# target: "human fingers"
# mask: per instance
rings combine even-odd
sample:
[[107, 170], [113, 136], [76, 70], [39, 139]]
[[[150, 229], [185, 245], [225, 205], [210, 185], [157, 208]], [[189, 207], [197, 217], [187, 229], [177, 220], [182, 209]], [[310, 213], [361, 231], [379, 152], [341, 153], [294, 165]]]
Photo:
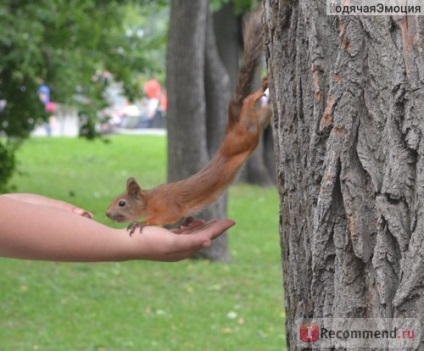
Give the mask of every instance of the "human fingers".
[[191, 252], [193, 253], [198, 250], [209, 247], [211, 244], [213, 239], [223, 234], [224, 232], [235, 224], [235, 222], [231, 220], [227, 219], [221, 220], [214, 220], [194, 228], [188, 229], [179, 235], [175, 237], [174, 242], [173, 249], [171, 253], [186, 252]]
[[211, 238], [212, 239], [221, 234], [226, 230], [235, 224], [235, 222], [229, 219], [213, 219], [207, 222], [203, 222], [203, 224], [190, 227], [186, 228], [183, 234], [199, 234], [209, 236], [207, 235], [212, 235]]
[[172, 232], [176, 234], [186, 233], [188, 230], [192, 230], [205, 224], [205, 221], [201, 219], [194, 219], [191, 221], [186, 225], [181, 225], [180, 227], [171, 229]]

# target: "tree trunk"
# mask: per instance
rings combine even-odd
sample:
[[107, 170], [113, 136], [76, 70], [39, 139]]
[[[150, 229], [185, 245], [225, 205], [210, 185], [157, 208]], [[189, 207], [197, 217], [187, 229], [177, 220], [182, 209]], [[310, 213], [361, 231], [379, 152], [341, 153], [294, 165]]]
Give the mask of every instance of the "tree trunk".
[[231, 91], [234, 91], [236, 84], [240, 63], [240, 54], [242, 50], [242, 34], [239, 16], [235, 15], [235, 10], [232, 2], [227, 3], [222, 5], [219, 11], [213, 13], [213, 18], [214, 30], [218, 52], [222, 62], [230, 78]]
[[[282, 248], [286, 310], [287, 341], [290, 350], [300, 349], [295, 325], [296, 319], [329, 317], [354, 318], [378, 317], [391, 318], [418, 318], [424, 326], [424, 209], [424, 144], [422, 140], [424, 125], [424, 16], [326, 16], [325, 1], [265, 0], [266, 37], [271, 99], [273, 103], [273, 121], [278, 180], [281, 197], [280, 231]], [[424, 348], [422, 335], [420, 349]]]
[[[242, 27], [242, 20], [236, 14], [234, 7], [233, 2], [229, 2], [221, 6], [220, 10], [213, 14], [214, 24], [214, 29], [219, 55], [224, 66], [229, 75], [231, 84], [231, 91], [234, 91], [238, 76], [238, 72], [240, 64], [240, 54], [243, 50]], [[272, 138], [272, 134], [267, 130], [257, 149], [248, 160], [238, 176], [238, 180], [262, 186], [268, 186], [275, 185], [275, 173]], [[260, 87], [260, 76], [258, 73], [258, 79], [257, 86]]]
[[[219, 59], [215, 42], [207, 0], [201, 0], [193, 2], [181, 0], [172, 0], [171, 5], [169, 38], [167, 60], [167, 81], [168, 103], [167, 121], [168, 137], [168, 181], [173, 181], [185, 178], [195, 173], [206, 165], [213, 153], [217, 150], [222, 139], [227, 118], [227, 106], [230, 94], [229, 79]], [[211, 248], [202, 250], [200, 256], [214, 260], [225, 261], [229, 260], [227, 236], [223, 235], [215, 241]], [[226, 197], [225, 195], [198, 216], [207, 220], [213, 218], [223, 218], [226, 214]]]
[[272, 136], [267, 129], [265, 130], [259, 143], [256, 149], [247, 161], [245, 169], [246, 176], [245, 181], [249, 183], [265, 187], [275, 186], [274, 177], [275, 179], [275, 168], [273, 168], [271, 162], [268, 161], [273, 158], [273, 151]]
[[274, 150], [274, 143], [272, 130], [271, 126], [268, 126], [264, 131], [263, 135], [264, 153], [263, 151], [265, 165], [268, 170], [268, 173], [271, 179], [273, 186], [277, 185], [276, 184], [276, 166]]

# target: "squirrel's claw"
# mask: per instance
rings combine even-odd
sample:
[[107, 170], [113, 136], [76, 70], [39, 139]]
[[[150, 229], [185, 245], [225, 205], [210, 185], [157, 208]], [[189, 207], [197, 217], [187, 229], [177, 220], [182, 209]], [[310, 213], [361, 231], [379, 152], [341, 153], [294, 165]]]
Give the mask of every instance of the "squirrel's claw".
[[138, 227], [140, 230], [140, 234], [145, 226], [147, 226], [147, 224], [143, 222], [132, 222], [127, 228], [128, 232], [129, 230], [129, 235], [132, 236], [132, 235]]
[[268, 87], [268, 78], [266, 75], [262, 80], [262, 88], [264, 92]]
[[191, 216], [187, 216], [189, 217], [184, 217], [182, 223], [181, 221], [180, 227], [186, 227], [190, 225], [191, 223], [195, 221], [195, 218]]

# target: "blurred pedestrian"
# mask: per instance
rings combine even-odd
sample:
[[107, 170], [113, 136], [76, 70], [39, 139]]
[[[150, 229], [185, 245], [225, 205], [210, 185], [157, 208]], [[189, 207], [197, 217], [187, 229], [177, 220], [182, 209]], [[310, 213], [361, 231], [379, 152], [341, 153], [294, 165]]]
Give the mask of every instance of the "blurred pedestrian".
[[48, 85], [47, 86], [44, 82], [39, 85], [37, 93], [39, 98], [44, 107], [43, 125], [44, 125], [46, 132], [48, 136], [51, 136], [52, 132], [52, 130], [51, 126], [54, 120], [51, 116], [55, 111], [56, 113], [57, 108], [56, 104], [50, 99], [50, 89]]

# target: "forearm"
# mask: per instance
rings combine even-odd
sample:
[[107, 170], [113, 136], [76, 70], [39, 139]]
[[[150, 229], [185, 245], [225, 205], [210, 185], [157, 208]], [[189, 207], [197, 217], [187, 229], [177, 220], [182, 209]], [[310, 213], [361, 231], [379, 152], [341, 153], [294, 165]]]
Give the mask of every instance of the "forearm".
[[213, 239], [220, 235], [227, 229], [234, 225], [234, 221], [228, 220], [211, 221], [207, 223], [197, 220], [173, 232], [160, 227], [150, 226], [144, 227], [142, 233], [136, 232], [131, 237], [125, 229], [112, 229], [84, 216], [86, 212], [71, 205], [51, 199], [34, 197], [28, 193], [28, 198], [23, 195], [17, 196], [0, 196], [0, 256], [5, 257], [25, 259], [74, 262], [85, 262], [118, 261], [138, 259], [161, 261], [176, 261], [188, 258], [197, 250], [210, 246]]
[[[41, 260], [86, 262], [93, 261], [116, 261], [132, 259], [136, 258], [135, 246], [138, 240], [132, 240], [124, 230], [113, 229], [81, 216], [76, 215], [68, 211], [48, 206], [41, 206], [19, 200], [9, 196], [0, 196], [0, 256], [7, 257]], [[138, 255], [142, 255], [141, 249]]]
[[25, 193], [12, 193], [8, 194], [1, 195], [9, 198], [37, 205], [52, 207], [75, 213], [76, 214], [82, 215], [88, 218], [92, 218], [93, 216], [92, 214], [84, 210], [66, 202], [59, 200], [53, 199], [43, 196], [35, 194]]

